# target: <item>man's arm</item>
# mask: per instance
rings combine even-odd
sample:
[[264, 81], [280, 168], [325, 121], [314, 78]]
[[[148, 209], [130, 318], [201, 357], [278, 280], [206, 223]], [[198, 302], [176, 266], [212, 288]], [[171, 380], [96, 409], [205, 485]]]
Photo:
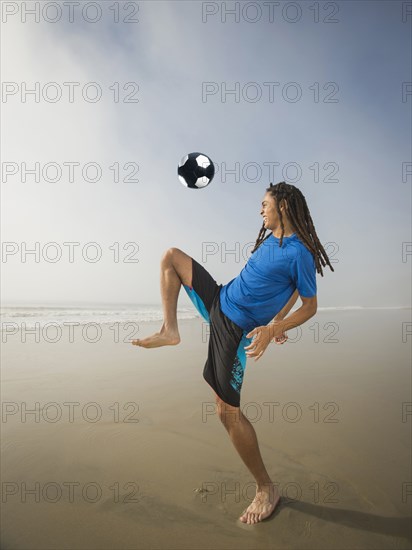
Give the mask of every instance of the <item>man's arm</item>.
[[[271, 338], [285, 332], [302, 324], [315, 315], [317, 308], [317, 295], [309, 298], [301, 296], [302, 306], [293, 313], [286, 319], [284, 318], [293, 306], [297, 299], [298, 293], [295, 298], [296, 289], [290, 300], [269, 325], [268, 325]], [[283, 315], [285, 310], [287, 310], [285, 315]]]
[[298, 309], [286, 319], [276, 319], [279, 315], [283, 314], [287, 307], [289, 312], [296, 300], [297, 296], [292, 295], [291, 299], [272, 321], [268, 325], [261, 327], [256, 327], [246, 335], [249, 338], [255, 337], [251, 344], [245, 347], [247, 357], [255, 357], [255, 361], [259, 359], [272, 339], [276, 339], [279, 343], [283, 339], [285, 342], [285, 332], [302, 324], [312, 317], [317, 312], [317, 299], [316, 295], [312, 297], [308, 298], [301, 296], [302, 306]]
[[277, 314], [271, 322], [276, 321], [283, 320], [288, 314], [295, 304], [299, 295], [298, 290], [296, 289], [289, 300], [286, 304]]

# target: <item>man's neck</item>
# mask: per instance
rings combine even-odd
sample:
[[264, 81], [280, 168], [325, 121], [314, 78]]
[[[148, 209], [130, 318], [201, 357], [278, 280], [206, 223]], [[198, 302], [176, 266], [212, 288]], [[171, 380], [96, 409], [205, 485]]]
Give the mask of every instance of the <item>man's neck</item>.
[[[283, 237], [288, 237], [294, 234], [294, 233], [293, 229], [289, 228], [285, 229]], [[281, 238], [281, 233], [282, 233], [281, 229], [277, 229], [277, 230], [272, 231], [273, 236], [279, 239]]]

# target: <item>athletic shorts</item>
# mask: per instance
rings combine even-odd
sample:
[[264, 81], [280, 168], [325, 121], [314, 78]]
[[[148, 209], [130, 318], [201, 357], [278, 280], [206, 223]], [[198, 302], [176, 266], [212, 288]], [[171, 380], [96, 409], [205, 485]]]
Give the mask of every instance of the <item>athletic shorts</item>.
[[192, 287], [183, 285], [189, 297], [197, 310], [210, 326], [210, 331], [208, 349], [208, 355], [203, 372], [203, 376], [206, 381], [223, 401], [234, 407], [240, 407], [240, 395], [246, 364], [246, 354], [244, 348], [253, 340], [245, 336], [249, 332], [244, 330], [232, 321], [220, 309], [220, 290], [223, 285], [218, 285], [205, 268], [192, 258]]

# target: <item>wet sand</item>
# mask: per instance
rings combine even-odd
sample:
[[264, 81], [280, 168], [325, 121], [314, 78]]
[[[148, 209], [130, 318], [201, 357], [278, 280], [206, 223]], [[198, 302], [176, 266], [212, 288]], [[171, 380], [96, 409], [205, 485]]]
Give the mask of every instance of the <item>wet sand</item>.
[[[1, 450], [2, 498], [2, 549], [343, 549], [406, 549], [411, 547], [412, 474], [411, 469], [411, 335], [403, 334], [411, 320], [411, 310], [321, 311], [301, 328], [292, 330], [286, 345], [271, 344], [259, 361], [248, 359], [240, 407], [254, 425], [266, 466], [284, 499], [273, 516], [261, 524], [248, 526], [237, 520], [254, 496], [254, 483], [215, 413], [213, 393], [201, 375], [207, 352], [207, 327], [202, 320], [180, 321], [181, 345], [149, 351], [115, 339], [114, 331], [106, 327], [97, 343], [86, 342], [77, 331], [71, 344], [67, 329], [57, 344], [28, 336], [25, 344], [18, 333], [2, 343], [2, 443]], [[159, 324], [141, 323], [139, 338], [158, 330]], [[128, 330], [120, 331], [120, 340], [127, 338]]]

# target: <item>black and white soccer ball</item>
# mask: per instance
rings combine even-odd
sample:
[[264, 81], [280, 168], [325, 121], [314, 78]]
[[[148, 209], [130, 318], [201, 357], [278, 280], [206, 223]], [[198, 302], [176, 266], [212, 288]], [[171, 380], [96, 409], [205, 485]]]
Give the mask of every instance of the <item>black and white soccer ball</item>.
[[184, 156], [181, 160], [178, 166], [178, 176], [181, 183], [188, 188], [197, 189], [203, 188], [210, 184], [214, 176], [215, 168], [213, 162], [207, 155], [198, 152], [194, 152]]

